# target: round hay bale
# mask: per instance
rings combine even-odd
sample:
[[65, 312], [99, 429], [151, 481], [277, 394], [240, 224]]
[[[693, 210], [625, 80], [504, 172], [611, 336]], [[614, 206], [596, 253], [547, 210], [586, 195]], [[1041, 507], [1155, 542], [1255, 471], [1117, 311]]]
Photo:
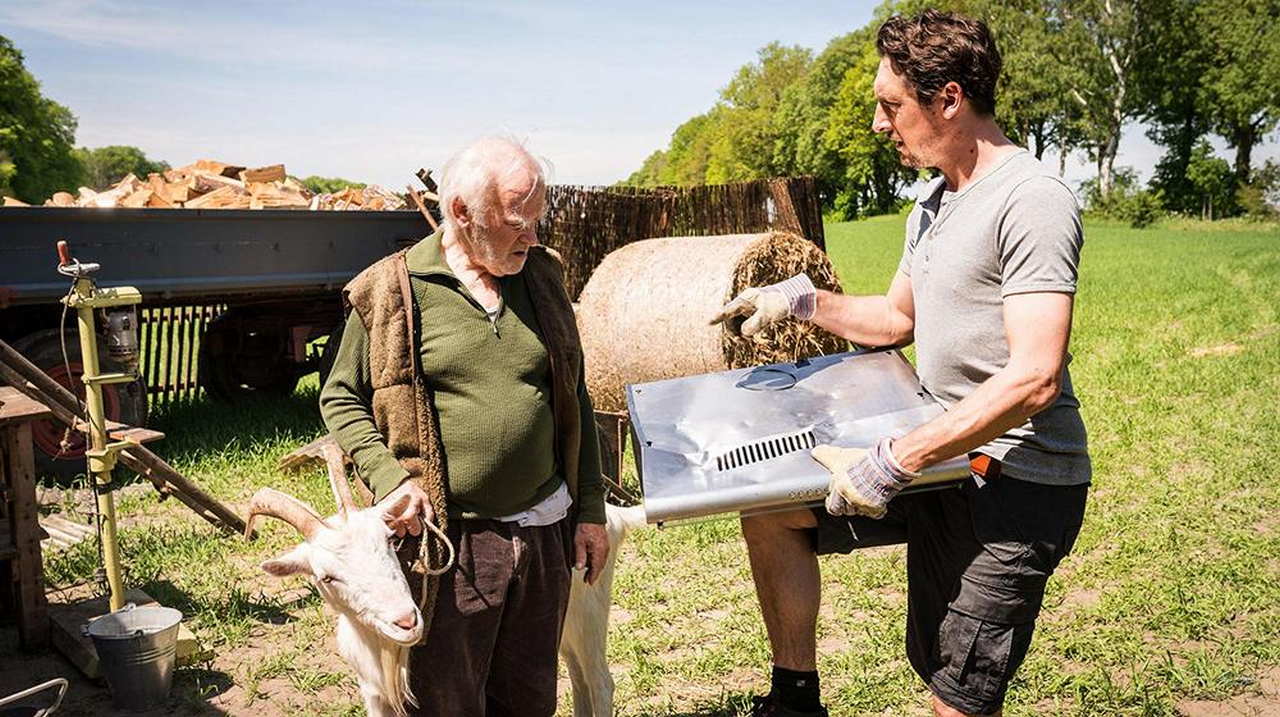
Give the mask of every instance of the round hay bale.
[[585, 357], [588, 388], [598, 410], [625, 412], [624, 385], [779, 362], [848, 350], [848, 342], [810, 323], [786, 320], [748, 340], [734, 335], [723, 325], [709, 323], [723, 305], [745, 288], [775, 283], [804, 271], [818, 288], [839, 292], [841, 287], [828, 257], [814, 244], [792, 233], [773, 232], [722, 236], [659, 238], [633, 242], [607, 255], [594, 272], [579, 297], [578, 321]]

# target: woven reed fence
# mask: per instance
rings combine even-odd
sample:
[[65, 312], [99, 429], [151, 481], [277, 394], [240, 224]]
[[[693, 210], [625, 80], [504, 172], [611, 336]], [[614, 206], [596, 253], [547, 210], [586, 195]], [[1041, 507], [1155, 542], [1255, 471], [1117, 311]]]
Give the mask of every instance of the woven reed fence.
[[821, 213], [816, 185], [811, 176], [681, 188], [589, 187], [556, 184], [548, 188], [548, 211], [538, 229], [545, 243], [562, 254], [566, 265], [566, 282], [570, 295], [576, 299], [592, 273], [607, 254], [629, 242], [656, 237], [725, 235], [779, 230], [800, 234], [825, 250]]

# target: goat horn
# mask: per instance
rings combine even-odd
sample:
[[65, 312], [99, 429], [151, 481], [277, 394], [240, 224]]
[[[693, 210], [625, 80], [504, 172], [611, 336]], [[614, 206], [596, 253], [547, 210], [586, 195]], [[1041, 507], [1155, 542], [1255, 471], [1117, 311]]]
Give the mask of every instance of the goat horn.
[[309, 505], [292, 496], [265, 486], [257, 491], [250, 502], [245, 534], [247, 538], [251, 536], [256, 518], [260, 515], [274, 517], [288, 523], [297, 529], [308, 540], [324, 525], [323, 520]]
[[343, 451], [336, 445], [331, 443], [324, 446], [322, 451], [327, 467], [330, 484], [339, 510], [345, 518], [350, 511], [358, 510], [359, 506], [355, 502], [347, 478]]

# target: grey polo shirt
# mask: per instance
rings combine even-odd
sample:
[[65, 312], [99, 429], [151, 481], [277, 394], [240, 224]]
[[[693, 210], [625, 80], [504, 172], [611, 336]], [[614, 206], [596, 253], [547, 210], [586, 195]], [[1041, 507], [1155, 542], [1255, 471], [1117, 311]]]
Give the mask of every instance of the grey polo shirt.
[[[1022, 151], [1005, 158], [996, 168], [958, 192], [947, 192], [942, 177], [928, 184], [908, 219], [904, 253], [898, 270], [910, 277], [914, 302], [918, 373], [927, 392], [947, 407], [971, 394], [977, 386], [1008, 364], [1009, 353], [1002, 313], [1004, 297], [1023, 293], [1050, 292], [1075, 293], [1083, 232], [1075, 196], [1057, 177], [1047, 173], [1031, 153]], [[1068, 369], [1064, 368], [1062, 393], [1051, 406], [977, 450], [1003, 462], [1005, 475], [1033, 482], [1054, 485], [1072, 485], [1090, 482], [1091, 470], [1086, 433]]]

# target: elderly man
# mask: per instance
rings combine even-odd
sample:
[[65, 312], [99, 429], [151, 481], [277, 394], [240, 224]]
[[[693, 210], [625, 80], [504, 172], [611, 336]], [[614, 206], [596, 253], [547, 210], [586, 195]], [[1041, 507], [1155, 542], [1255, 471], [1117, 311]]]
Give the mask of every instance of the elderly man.
[[[413, 498], [391, 524], [407, 538], [404, 550], [411, 585], [421, 585], [427, 631], [410, 658], [410, 685], [419, 703], [417, 714], [457, 717], [491, 715], [552, 715], [556, 704], [557, 648], [570, 588], [570, 565], [584, 569], [589, 583], [603, 567], [608, 551], [598, 445], [572, 306], [564, 288], [558, 260], [538, 244], [535, 226], [545, 206], [545, 177], [539, 164], [516, 142], [491, 137], [464, 148], [445, 165], [441, 180], [442, 230], [363, 271], [343, 292], [350, 309], [335, 365], [319, 396], [323, 418], [376, 496], [389, 506], [406, 493]], [[424, 520], [441, 524], [457, 552], [451, 568], [435, 578], [448, 550], [422, 530]]]
[[[787, 512], [744, 518], [743, 529], [773, 656], [773, 690], [756, 704], [754, 715], [826, 715], [819, 698], [815, 637], [820, 591], [817, 555], [897, 542], [907, 543], [907, 657], [931, 691], [933, 711], [939, 715], [1000, 713], [1010, 680], [1026, 655], [1049, 575], [1071, 548], [1082, 523], [1091, 471], [1085, 432], [1066, 365], [1082, 230], [1075, 199], [1067, 187], [1003, 134], [993, 118], [1000, 56], [985, 24], [962, 16], [926, 11], [917, 17], [890, 17], [879, 30], [874, 130], [889, 136], [906, 166], [939, 169], [908, 219], [904, 254], [886, 296], [849, 297], [816, 290], [803, 274], [775, 286], [747, 290], [723, 311], [720, 320], [745, 313], [744, 334], [787, 316], [806, 319], [866, 347], [916, 343], [920, 378], [925, 389], [949, 410], [905, 436], [886, 436], [867, 451], [819, 446], [813, 455], [833, 473], [825, 510]], [[964, 453], [971, 457], [972, 477], [958, 488], [893, 498], [928, 466]]]

